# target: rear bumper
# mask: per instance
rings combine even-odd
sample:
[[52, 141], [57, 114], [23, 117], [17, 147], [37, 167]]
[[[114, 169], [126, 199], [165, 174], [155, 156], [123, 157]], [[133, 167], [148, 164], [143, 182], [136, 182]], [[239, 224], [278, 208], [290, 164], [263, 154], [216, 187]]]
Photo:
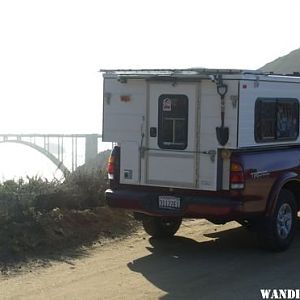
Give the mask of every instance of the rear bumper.
[[181, 201], [180, 209], [170, 209], [160, 208], [159, 205], [158, 197], [163, 195], [164, 196], [169, 195], [164, 193], [136, 191], [128, 190], [110, 190], [110, 189], [105, 192], [108, 205], [111, 207], [127, 209], [133, 211], [155, 216], [171, 216], [192, 217], [212, 219], [217, 219], [232, 220], [242, 218], [248, 214], [241, 200], [234, 198], [203, 196], [196, 196], [176, 195], [176, 197], [180, 197]]

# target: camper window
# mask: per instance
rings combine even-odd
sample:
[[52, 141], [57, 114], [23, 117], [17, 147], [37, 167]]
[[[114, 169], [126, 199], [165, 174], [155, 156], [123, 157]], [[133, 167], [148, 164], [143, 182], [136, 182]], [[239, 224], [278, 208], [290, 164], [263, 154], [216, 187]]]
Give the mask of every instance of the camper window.
[[280, 140], [293, 140], [297, 139], [299, 131], [299, 103], [297, 99], [269, 98], [260, 98], [256, 100], [255, 109], [255, 138], [256, 142], [264, 142]]
[[169, 149], [177, 149], [182, 150], [187, 147], [187, 143], [188, 115], [188, 100], [187, 96], [183, 95], [161, 95], [158, 100], [158, 110], [159, 114], [158, 121], [158, 144], [160, 148]]

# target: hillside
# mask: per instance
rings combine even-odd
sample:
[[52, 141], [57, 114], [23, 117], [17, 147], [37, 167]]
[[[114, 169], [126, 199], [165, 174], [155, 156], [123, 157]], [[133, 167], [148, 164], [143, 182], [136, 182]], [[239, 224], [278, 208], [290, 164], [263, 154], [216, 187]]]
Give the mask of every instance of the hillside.
[[106, 167], [111, 150], [106, 150], [97, 154], [97, 156], [84, 164], [84, 165], [78, 167], [76, 171], [77, 172], [92, 173], [98, 170], [102, 169], [106, 169]]
[[295, 72], [299, 72], [300, 74], [300, 48], [295, 50], [284, 56], [280, 57], [273, 61], [268, 63], [261, 68], [259, 69], [266, 72], [271, 72], [285, 74], [291, 74]]

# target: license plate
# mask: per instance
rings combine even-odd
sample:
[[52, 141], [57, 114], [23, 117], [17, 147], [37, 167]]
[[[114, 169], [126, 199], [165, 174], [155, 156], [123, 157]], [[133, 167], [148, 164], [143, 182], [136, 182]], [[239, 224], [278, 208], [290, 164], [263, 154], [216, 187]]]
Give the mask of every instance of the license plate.
[[170, 209], [180, 209], [180, 206], [181, 202], [179, 197], [167, 196], [159, 196], [159, 208]]

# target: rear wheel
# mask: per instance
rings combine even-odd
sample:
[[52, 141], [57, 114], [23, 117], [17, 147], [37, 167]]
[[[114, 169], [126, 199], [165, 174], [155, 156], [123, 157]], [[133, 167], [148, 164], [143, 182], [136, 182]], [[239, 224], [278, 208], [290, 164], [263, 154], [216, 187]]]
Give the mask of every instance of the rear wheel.
[[173, 236], [178, 230], [181, 224], [182, 220], [182, 218], [176, 217], [169, 218], [161, 217], [145, 216], [142, 221], [144, 229], [146, 233], [155, 238], [168, 238]]
[[269, 218], [265, 219], [258, 233], [259, 240], [262, 246], [265, 248], [277, 251], [282, 251], [288, 248], [292, 241], [295, 233], [295, 225], [297, 213], [297, 208], [294, 195], [288, 190], [284, 189], [279, 193], [277, 204], [275, 209], [273, 213]]

